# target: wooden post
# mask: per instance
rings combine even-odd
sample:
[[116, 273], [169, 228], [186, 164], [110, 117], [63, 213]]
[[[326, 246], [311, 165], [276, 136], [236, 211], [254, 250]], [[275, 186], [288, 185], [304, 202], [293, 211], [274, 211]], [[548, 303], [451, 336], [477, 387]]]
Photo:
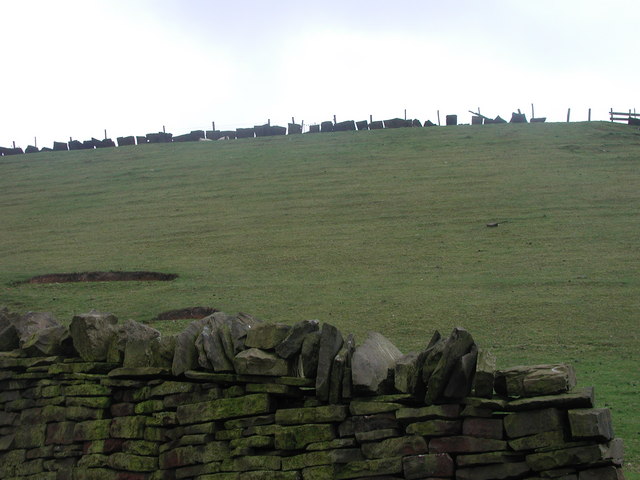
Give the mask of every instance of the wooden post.
[[571, 122], [570, 121], [570, 114], [571, 110], [572, 109], [568, 108], [567, 117], [567, 123]]
[[531, 118], [535, 118], [534, 111], [534, 105], [532, 102], [531, 107]]
[[438, 109], [437, 112], [438, 125], [441, 126], [440, 115], [440, 113]]
[[163, 133], [166, 133], [165, 125], [163, 125]]
[[610, 121], [613, 122], [613, 108], [611, 108], [610, 111]]
[[521, 114], [521, 109], [518, 109], [518, 114], [522, 115]]
[[301, 131], [303, 134], [304, 130], [304, 119], [301, 124]]
[[17, 148], [16, 147], [15, 141], [13, 141], [13, 149]]
[[269, 118], [267, 124], [268, 126], [272, 126], [269, 124], [271, 123]]
[[107, 134], [107, 130], [105, 128], [104, 133], [104, 139], [106, 140], [108, 138]]
[[590, 123], [591, 119], [591, 108], [589, 108], [588, 113], [588, 120]]
[[373, 118], [371, 114], [370, 117], [370, 123], [369, 121], [370, 125], [373, 121], [373, 119], [371, 118]]
[[333, 118], [334, 126], [337, 122], [336, 119], [336, 115], [334, 115]]
[[37, 147], [37, 137], [34, 137], [34, 147], [38, 148]]
[[292, 122], [290, 123], [295, 124], [295, 119], [296, 118], [292, 117]]
[[215, 131], [215, 121], [212, 121], [212, 130]]
[[404, 109], [404, 118], [405, 122], [407, 118], [407, 111], [408, 110]]
[[71, 136], [70, 138], [69, 136], [70, 140], [68, 141], [72, 142], [73, 141]]

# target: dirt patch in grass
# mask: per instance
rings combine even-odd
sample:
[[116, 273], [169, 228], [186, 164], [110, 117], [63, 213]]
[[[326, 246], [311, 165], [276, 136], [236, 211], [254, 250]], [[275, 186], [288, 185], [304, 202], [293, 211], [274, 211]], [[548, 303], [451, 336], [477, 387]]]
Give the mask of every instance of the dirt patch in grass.
[[207, 307], [198, 306], [194, 307], [191, 307], [163, 312], [159, 314], [153, 319], [154, 321], [169, 320], [194, 319], [201, 319], [219, 311], [218, 309]]
[[134, 271], [130, 272], [124, 271], [112, 271], [106, 272], [97, 271], [93, 272], [71, 273], [58, 273], [46, 274], [33, 277], [22, 283], [34, 284], [57, 283], [84, 282], [98, 282], [121, 281], [170, 281], [176, 279], [179, 275], [165, 273], [142, 271]]

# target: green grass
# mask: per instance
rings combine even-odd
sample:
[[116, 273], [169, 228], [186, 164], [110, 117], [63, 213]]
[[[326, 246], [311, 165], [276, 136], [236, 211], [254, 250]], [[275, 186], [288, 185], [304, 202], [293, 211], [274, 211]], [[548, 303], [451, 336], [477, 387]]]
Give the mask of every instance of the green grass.
[[[640, 479], [640, 319], [640, 133], [632, 127], [597, 122], [385, 130], [185, 144], [153, 145], [80, 152], [51, 153], [0, 158], [0, 302], [15, 310], [52, 311], [62, 321], [92, 308], [113, 312], [122, 319], [149, 320], [161, 311], [197, 305], [213, 306], [229, 312], [245, 311], [272, 321], [290, 322], [316, 317], [360, 338], [369, 330], [381, 331], [405, 352], [423, 348], [436, 328], [447, 334], [456, 324], [469, 329], [480, 345], [494, 351], [502, 367], [525, 363], [571, 362], [577, 368], [580, 385], [595, 385], [599, 405], [612, 408], [617, 434], [626, 440], [627, 478]], [[32, 285], [11, 283], [41, 274], [89, 270], [153, 270], [180, 274], [175, 282]], [[166, 322], [153, 325], [167, 333], [179, 331], [189, 322]], [[501, 222], [497, 228], [486, 228], [488, 222]]]

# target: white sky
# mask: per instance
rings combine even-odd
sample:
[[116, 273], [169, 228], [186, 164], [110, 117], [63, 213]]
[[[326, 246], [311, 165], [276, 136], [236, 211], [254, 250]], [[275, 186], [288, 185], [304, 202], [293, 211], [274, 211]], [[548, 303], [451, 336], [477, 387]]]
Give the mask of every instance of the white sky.
[[18, 0], [0, 0], [2, 60], [0, 118], [0, 146], [28, 146], [37, 137], [39, 147], [50, 146], [54, 140], [103, 138], [105, 128], [112, 139], [122, 135], [141, 135], [163, 129], [178, 135], [194, 129], [210, 129], [212, 120], [220, 130], [267, 123], [286, 126], [292, 117], [307, 124], [333, 119], [334, 113], [339, 121], [404, 117], [437, 120], [436, 114], [458, 114], [460, 122], [470, 123], [469, 110], [481, 109], [482, 114], [507, 118], [519, 108], [530, 117], [532, 102], [537, 116], [546, 116], [548, 121], [565, 121], [569, 107], [572, 121], [586, 120], [591, 107], [592, 119], [607, 120], [610, 107], [621, 112], [636, 108], [639, 88], [640, 4], [638, 0], [301, 0]]

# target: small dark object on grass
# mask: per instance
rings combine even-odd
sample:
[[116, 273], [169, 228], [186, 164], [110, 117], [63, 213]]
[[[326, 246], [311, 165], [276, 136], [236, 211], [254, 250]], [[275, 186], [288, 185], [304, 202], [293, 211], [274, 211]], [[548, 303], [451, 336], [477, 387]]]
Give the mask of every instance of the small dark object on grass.
[[24, 283], [34, 284], [55, 283], [86, 282], [130, 281], [171, 281], [177, 278], [178, 274], [169, 274], [156, 272], [138, 271], [129, 272], [117, 271], [101, 272], [66, 273], [57, 273], [41, 275], [27, 279]]
[[498, 227], [499, 223], [497, 222], [493, 222], [492, 223], [488, 223], [487, 222], [486, 227]]

